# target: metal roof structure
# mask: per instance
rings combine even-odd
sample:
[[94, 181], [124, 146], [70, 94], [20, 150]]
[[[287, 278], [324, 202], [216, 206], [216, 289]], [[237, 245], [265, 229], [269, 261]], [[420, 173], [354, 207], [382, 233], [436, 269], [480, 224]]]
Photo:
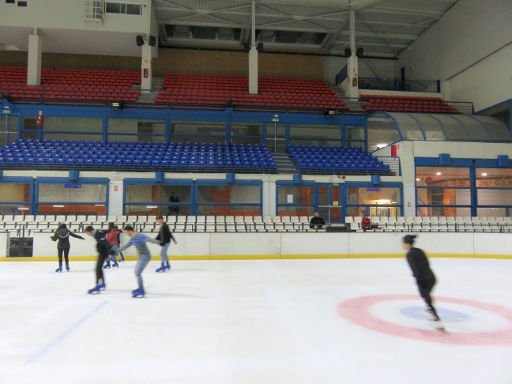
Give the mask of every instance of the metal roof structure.
[[[356, 11], [356, 42], [358, 48], [363, 48], [366, 56], [396, 57], [459, 0], [256, 0], [256, 41], [263, 44], [264, 51], [313, 53], [322, 54], [343, 54], [345, 48], [349, 47], [349, 10], [351, 6]], [[164, 47], [195, 47], [225, 49], [244, 49], [250, 41], [251, 19], [251, 0], [154, 0], [153, 4], [159, 24], [160, 45]]]

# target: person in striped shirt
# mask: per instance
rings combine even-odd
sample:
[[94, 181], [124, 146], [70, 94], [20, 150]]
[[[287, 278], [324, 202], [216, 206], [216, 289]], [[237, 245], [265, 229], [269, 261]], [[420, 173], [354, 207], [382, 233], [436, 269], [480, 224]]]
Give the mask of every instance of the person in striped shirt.
[[139, 297], [145, 297], [145, 292], [143, 284], [142, 273], [150, 261], [151, 259], [151, 254], [146, 243], [149, 242], [156, 244], [161, 244], [158, 240], [151, 238], [144, 234], [135, 232], [133, 227], [130, 225], [124, 226], [124, 231], [130, 238], [129, 242], [117, 249], [117, 252], [122, 252], [131, 246], [135, 246], [138, 256], [138, 260], [135, 269], [135, 273], [138, 283], [138, 289], [132, 290], [132, 295], [134, 298]]

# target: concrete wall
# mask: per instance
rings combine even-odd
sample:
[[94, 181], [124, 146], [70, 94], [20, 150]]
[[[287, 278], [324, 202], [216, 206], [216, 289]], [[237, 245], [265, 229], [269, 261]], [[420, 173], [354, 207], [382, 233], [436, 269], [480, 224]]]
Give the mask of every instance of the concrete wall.
[[402, 65], [406, 67], [406, 77], [410, 79], [441, 80], [444, 97], [451, 100], [474, 101], [476, 111], [511, 97], [512, 81], [510, 61], [512, 57], [512, 24], [509, 19], [512, 12], [512, 2], [508, 0], [461, 0], [454, 6], [435, 24], [399, 55], [398, 71]]
[[[172, 245], [169, 251], [171, 258], [182, 259], [222, 259], [239, 258], [243, 259], [260, 258], [303, 258], [356, 257], [403, 257], [404, 252], [401, 248], [401, 237], [405, 234], [399, 233], [251, 233], [246, 234], [220, 233], [205, 233], [183, 234], [176, 234], [178, 245]], [[421, 233], [418, 238], [418, 247], [422, 248], [431, 256], [473, 257], [477, 256], [511, 257], [509, 245], [512, 241], [512, 234], [472, 233]], [[54, 260], [56, 256], [56, 244], [50, 240], [50, 234], [34, 234], [34, 256]], [[71, 238], [71, 258], [92, 259], [96, 254], [94, 240], [87, 237], [85, 241]], [[6, 243], [6, 234], [0, 234], [0, 257], [5, 259]], [[159, 245], [149, 245], [153, 255], [158, 255]], [[135, 256], [135, 250], [131, 247], [127, 252], [127, 256]], [[122, 234], [122, 243], [128, 240]]]
[[[161, 77], [168, 73], [216, 74], [248, 76], [248, 54], [244, 52], [234, 52], [188, 49], [159, 49], [158, 58], [154, 58], [152, 62], [153, 76]], [[324, 79], [324, 58], [320, 56], [292, 55], [286, 55], [266, 53], [260, 53], [259, 58], [259, 77], [280, 77], [291, 78]], [[111, 69], [140, 71], [140, 57], [47, 53], [43, 46], [43, 67], [62, 68], [97, 69]], [[0, 53], [0, 65], [27, 66], [27, 52], [13, 52], [5, 51]]]
[[[358, 62], [359, 70], [359, 77], [386, 78], [391, 78], [395, 77], [395, 65], [398, 61], [390, 60], [384, 60], [359, 58]], [[335, 77], [347, 62], [347, 59], [343, 57], [325, 57], [324, 64], [325, 80], [331, 83], [335, 84]]]

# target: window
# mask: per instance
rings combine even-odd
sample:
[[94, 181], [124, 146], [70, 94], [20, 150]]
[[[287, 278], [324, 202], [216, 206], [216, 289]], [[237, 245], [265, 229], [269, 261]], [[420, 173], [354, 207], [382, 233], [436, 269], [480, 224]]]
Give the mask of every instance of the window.
[[0, 184], [0, 214], [7, 215], [25, 215], [30, 214], [31, 187], [31, 183], [8, 183], [4, 182]]
[[39, 184], [37, 201], [38, 205], [38, 214], [72, 214], [105, 215], [107, 203], [107, 184], [77, 183], [48, 183], [40, 182]]
[[246, 215], [250, 216], [261, 215], [261, 185], [223, 185], [197, 185], [197, 211], [199, 215]]
[[347, 189], [346, 216], [359, 216], [365, 214], [371, 216], [399, 216], [401, 211], [401, 188], [373, 187], [374, 186], [363, 187], [349, 187]]
[[295, 124], [290, 124], [290, 139], [295, 143], [305, 145], [340, 145], [341, 141], [341, 132], [342, 130], [340, 126], [319, 126]]
[[470, 187], [470, 168], [442, 167], [416, 167], [416, 185], [423, 187]]
[[262, 124], [258, 123], [232, 123], [232, 128], [231, 132], [232, 138], [231, 140], [233, 144], [261, 144], [262, 140]]
[[489, 216], [493, 217], [500, 216], [511, 216], [512, 206], [512, 169], [494, 168], [476, 168], [475, 173], [476, 177], [477, 199], [477, 216], [481, 216], [485, 217]]
[[166, 184], [125, 184], [125, 210], [127, 215], [131, 214], [138, 215], [190, 215], [192, 211], [192, 185], [178, 184], [174, 185]]
[[365, 130], [365, 126], [354, 126], [350, 125], [345, 127], [345, 141], [346, 141], [345, 145], [351, 147], [363, 147], [364, 149], [366, 143]]
[[298, 186], [278, 185], [277, 191], [278, 191], [277, 195], [278, 215], [283, 216], [295, 215], [308, 216], [312, 216], [314, 208], [316, 192], [314, 186]]
[[121, 14], [136, 15], [141, 15], [141, 9], [142, 9], [140, 4], [131, 4], [111, 2], [107, 2], [105, 5], [105, 13]]
[[369, 149], [374, 150], [384, 145], [388, 145], [398, 141], [401, 139], [399, 132], [396, 125], [395, 121], [385, 114], [374, 114], [368, 120], [368, 145]]
[[174, 121], [172, 124], [172, 134], [171, 141], [178, 142], [186, 141], [187, 142], [217, 142], [224, 143], [226, 140], [226, 124], [223, 122], [184, 122]]
[[165, 122], [158, 120], [148, 120], [126, 119], [109, 119], [108, 124], [108, 140], [113, 142], [117, 141], [144, 142], [166, 142], [165, 131]]
[[101, 141], [103, 137], [102, 128], [102, 118], [78, 118], [64, 117], [44, 116], [43, 134], [43, 138], [53, 140], [74, 140], [97, 141]]

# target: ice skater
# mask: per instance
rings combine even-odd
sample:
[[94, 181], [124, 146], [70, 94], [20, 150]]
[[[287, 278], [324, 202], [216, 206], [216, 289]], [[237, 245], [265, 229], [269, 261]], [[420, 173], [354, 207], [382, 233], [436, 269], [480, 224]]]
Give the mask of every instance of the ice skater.
[[59, 265], [55, 272], [62, 272], [62, 267], [63, 255], [64, 257], [67, 271], [70, 272], [69, 261], [70, 244], [69, 237], [79, 238], [77, 239], [86, 240], [81, 236], [77, 235], [70, 231], [65, 224], [61, 223], [55, 233], [51, 238], [53, 241], [57, 241], [57, 245]]
[[143, 284], [142, 273], [150, 261], [151, 259], [151, 254], [146, 244], [148, 242], [159, 244], [161, 242], [144, 234], [135, 232], [132, 226], [128, 225], [124, 227], [124, 232], [131, 238], [128, 243], [118, 249], [118, 252], [125, 250], [131, 246], [135, 246], [138, 256], [138, 260], [135, 269], [135, 273], [138, 283], [138, 289], [132, 290], [132, 297], [145, 297], [145, 292]]
[[119, 267], [116, 251], [119, 249], [119, 239], [118, 235], [119, 235], [118, 230], [114, 223], [109, 223], [109, 226], [106, 238], [109, 243], [111, 247], [112, 252], [107, 259], [104, 268], [107, 269], [111, 267], [111, 260], [114, 267]]
[[441, 331], [446, 331], [437, 312], [433, 305], [431, 293], [436, 283], [436, 278], [431, 268], [427, 257], [421, 249], [414, 247], [414, 243], [417, 236], [415, 235], [407, 235], [403, 237], [403, 249], [407, 251], [407, 260], [409, 265], [416, 280], [420, 295], [421, 295], [427, 306], [427, 315], [434, 323], [435, 328]]
[[164, 272], [169, 269], [170, 271], [170, 265], [168, 256], [167, 252], [172, 240], [176, 245], [177, 242], [170, 230], [168, 226], [164, 221], [163, 216], [158, 216], [157, 220], [160, 225], [159, 235], [156, 238], [159, 242], [161, 246], [160, 257], [161, 255], [161, 267], [157, 268], [155, 272]]
[[103, 270], [103, 266], [111, 251], [111, 246], [106, 238], [108, 231], [104, 230], [95, 230], [91, 225], [85, 228], [85, 233], [89, 236], [93, 237], [96, 241], [96, 246], [98, 254], [98, 257], [95, 270], [96, 276], [96, 286], [88, 290], [89, 294], [99, 293], [100, 291], [105, 289], [106, 287]]

